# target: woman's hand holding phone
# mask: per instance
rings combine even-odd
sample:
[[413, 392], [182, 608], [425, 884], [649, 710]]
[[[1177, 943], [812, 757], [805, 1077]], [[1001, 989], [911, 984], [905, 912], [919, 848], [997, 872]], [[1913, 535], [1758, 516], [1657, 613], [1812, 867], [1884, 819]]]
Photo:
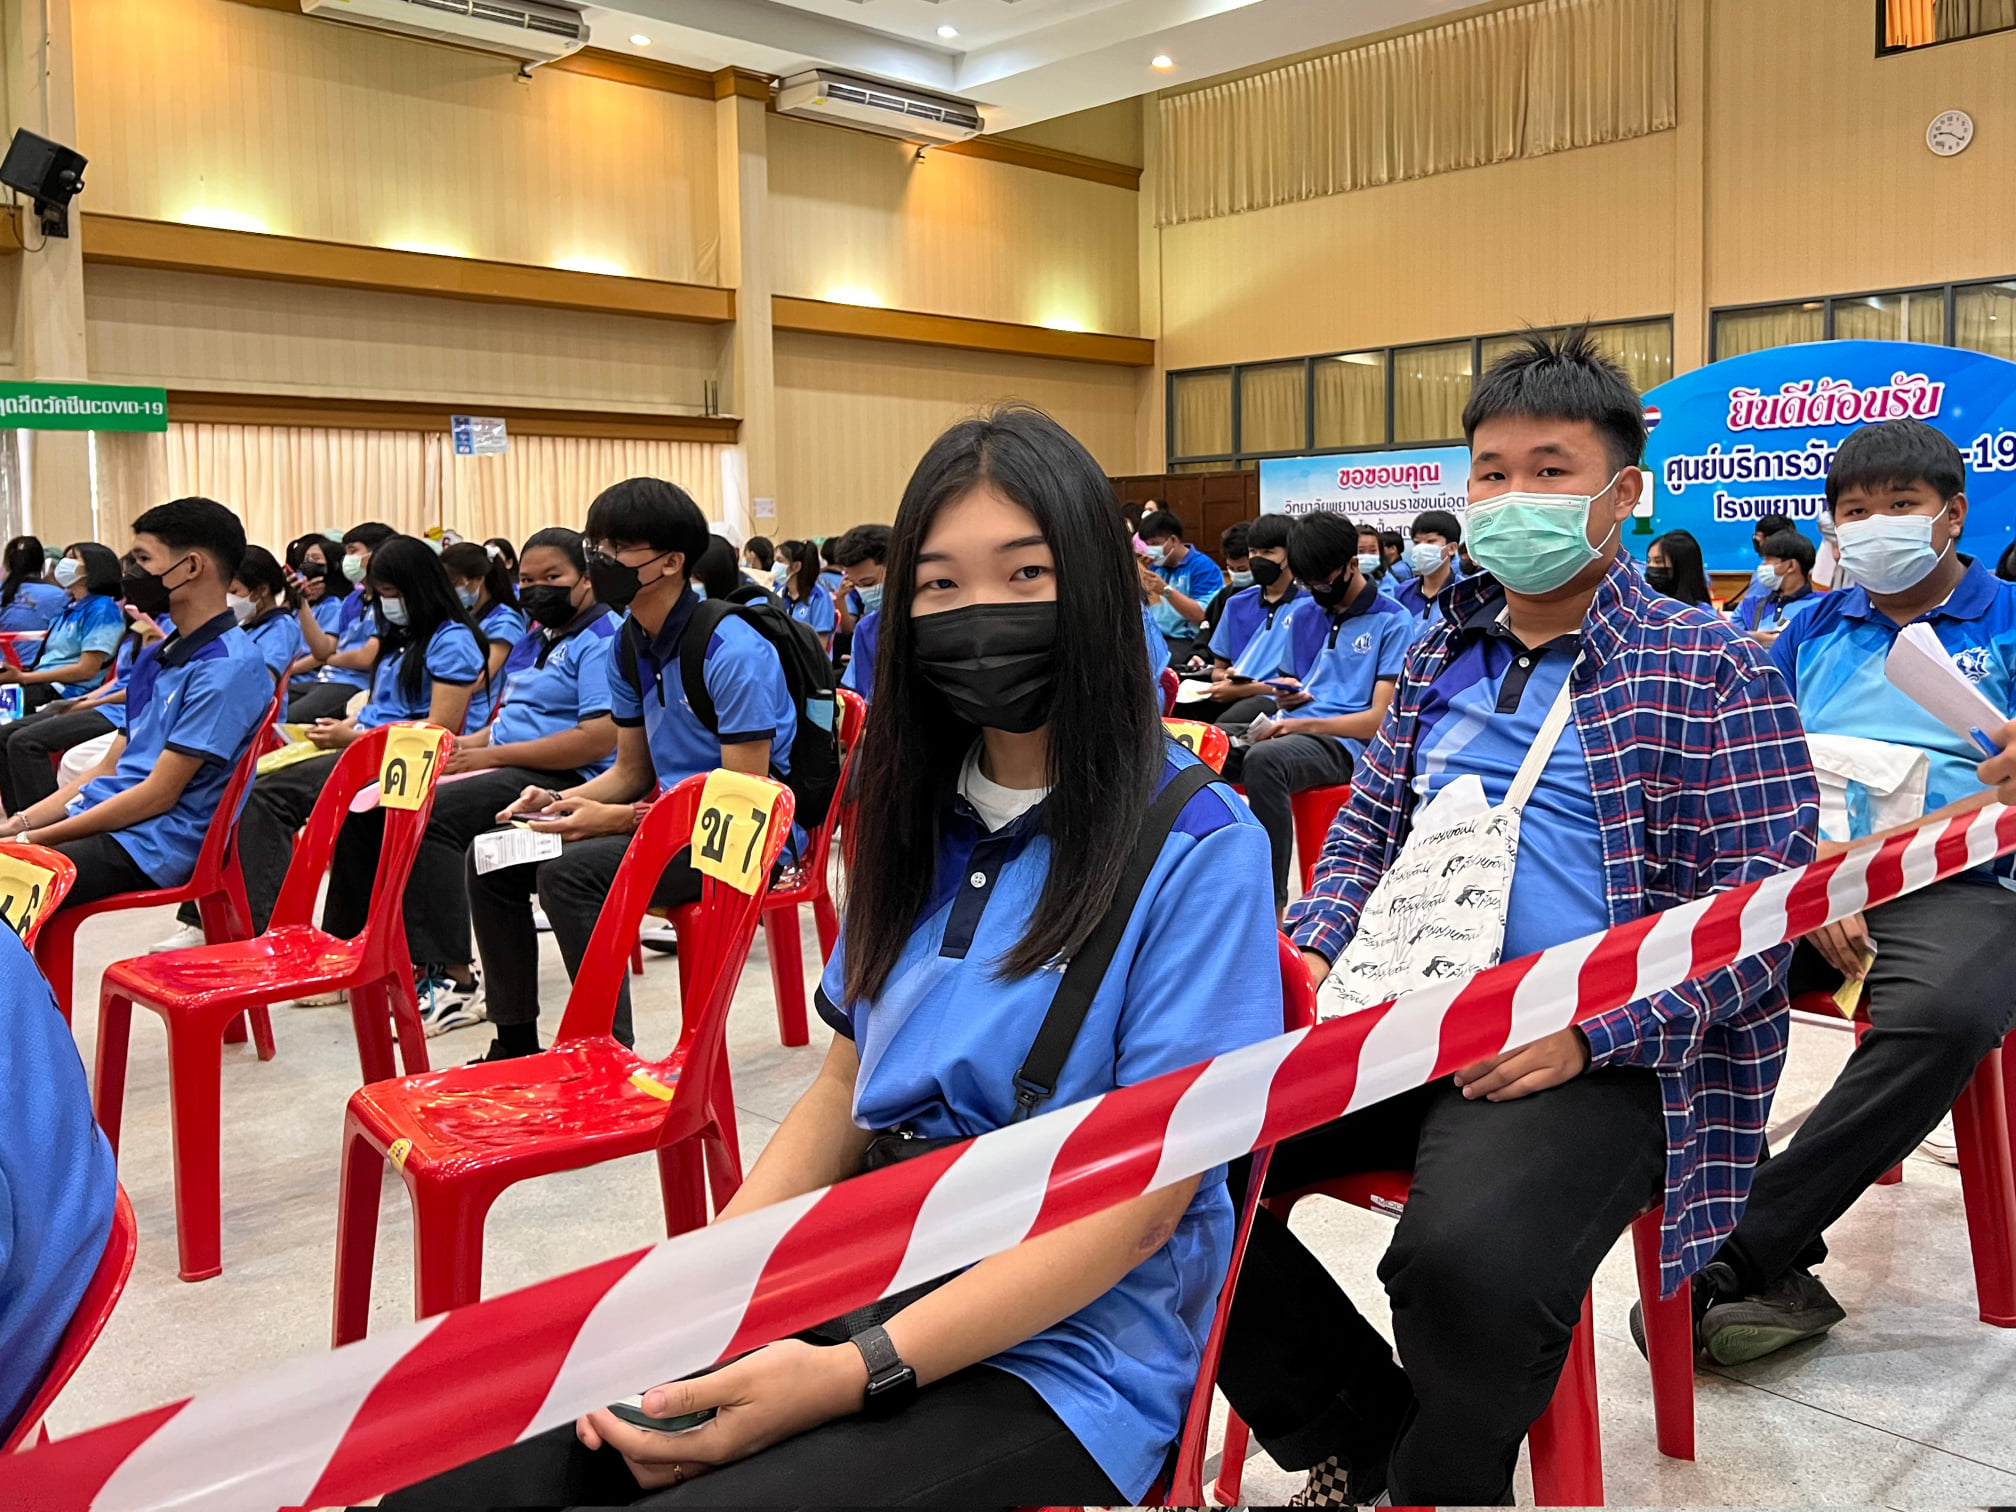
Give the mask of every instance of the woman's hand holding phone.
[[564, 841], [580, 840], [598, 836], [628, 834], [634, 829], [636, 821], [633, 805], [605, 803], [578, 797], [561, 797], [536, 814], [518, 815], [536, 832], [556, 835]]
[[559, 800], [559, 795], [552, 790], [537, 786], [528, 786], [523, 788], [517, 798], [495, 816], [498, 823], [508, 822], [541, 812]]

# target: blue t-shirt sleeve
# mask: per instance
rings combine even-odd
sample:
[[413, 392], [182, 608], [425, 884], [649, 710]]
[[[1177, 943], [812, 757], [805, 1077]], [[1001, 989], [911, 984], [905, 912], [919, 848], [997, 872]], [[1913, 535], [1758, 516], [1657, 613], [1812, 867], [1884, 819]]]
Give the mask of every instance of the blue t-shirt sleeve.
[[575, 666], [577, 722], [607, 715], [612, 712], [611, 683], [620, 680], [613, 677], [611, 663], [615, 637], [583, 632], [576, 637], [577, 657]]
[[126, 623], [120, 607], [111, 598], [95, 595], [85, 601], [81, 618], [82, 635], [79, 652], [100, 651], [109, 656], [114, 653], [126, 629]]
[[1383, 617], [1376, 675], [1378, 679], [1399, 679], [1407, 652], [1412, 643], [1416, 622], [1405, 614], [1389, 615]]
[[774, 649], [761, 635], [736, 618], [720, 621], [710, 642], [703, 670], [703, 680], [716, 708], [717, 739], [724, 745], [771, 739], [778, 729], [777, 708], [789, 703], [781, 664]]
[[180, 706], [174, 712], [166, 748], [194, 757], [223, 764], [235, 762], [260, 720], [274, 692], [262, 665], [224, 655], [196, 659], [184, 682]]
[[1806, 637], [1810, 615], [1800, 615], [1791, 620], [1769, 649], [1768, 654], [1783, 676], [1795, 702], [1798, 694], [1797, 667], [1798, 650]]
[[857, 1038], [851, 1012], [846, 1006], [843, 987], [845, 938], [844, 925], [838, 936], [815, 994], [815, 1007], [821, 1018], [837, 1033], [851, 1040]]
[[1145, 604], [1142, 611], [1145, 647], [1151, 675], [1159, 678], [1161, 672], [1169, 665], [1171, 658], [1168, 642], [1155, 622], [1149, 609]]
[[808, 602], [808, 622], [815, 631], [823, 635], [834, 631], [837, 622], [832, 596], [824, 589], [816, 586]]
[[432, 680], [460, 686], [473, 684], [485, 670], [486, 660], [475, 638], [465, 626], [458, 623], [447, 623], [438, 628], [428, 644], [425, 661], [426, 672]]
[[522, 612], [510, 606], [499, 604], [493, 606], [485, 615], [481, 623], [485, 638], [491, 642], [512, 646], [528, 632], [529, 624]]

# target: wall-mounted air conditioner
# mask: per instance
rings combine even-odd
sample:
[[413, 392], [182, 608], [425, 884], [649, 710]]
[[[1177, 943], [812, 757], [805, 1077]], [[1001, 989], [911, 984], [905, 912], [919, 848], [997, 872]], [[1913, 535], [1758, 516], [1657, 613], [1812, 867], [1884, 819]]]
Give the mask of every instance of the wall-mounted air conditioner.
[[984, 123], [976, 107], [966, 101], [875, 81], [826, 69], [818, 69], [784, 78], [775, 103], [780, 114], [834, 123], [923, 143], [946, 143], [966, 140], [980, 134]]
[[589, 40], [589, 26], [578, 9], [534, 0], [299, 0], [304, 14], [502, 54], [533, 64], [553, 61], [580, 50]]

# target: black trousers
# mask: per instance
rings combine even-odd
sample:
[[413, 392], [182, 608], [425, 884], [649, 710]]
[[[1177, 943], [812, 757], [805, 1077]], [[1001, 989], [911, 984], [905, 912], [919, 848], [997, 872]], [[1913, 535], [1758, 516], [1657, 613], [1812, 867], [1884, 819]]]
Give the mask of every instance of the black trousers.
[[[428, 823], [404, 893], [403, 906], [409, 953], [414, 963], [428, 966], [467, 965], [472, 961], [470, 913], [463, 861], [473, 837], [496, 826], [496, 814], [515, 800], [529, 784], [556, 789], [576, 785], [579, 773], [500, 767], [437, 784]], [[366, 922], [384, 829], [383, 810], [351, 816], [340, 833], [333, 857], [323, 916], [323, 929], [342, 938], [354, 937]]]
[[907, 1410], [879, 1421], [857, 1416], [838, 1419], [684, 1483], [652, 1493], [642, 1492], [614, 1450], [587, 1451], [568, 1424], [383, 1498], [387, 1509], [508, 1506], [795, 1507], [936, 1507], [972, 1509], [1071, 1504], [1113, 1507], [1128, 1501], [1035, 1390], [1013, 1375], [981, 1364], [922, 1389]]
[[1390, 1298], [1398, 1357], [1286, 1224], [1263, 1209], [1257, 1216], [1228, 1327], [1218, 1384], [1261, 1442], [1286, 1469], [1307, 1468], [1333, 1455], [1366, 1470], [1389, 1441], [1388, 1482], [1395, 1505], [1489, 1505], [1509, 1502], [1518, 1445], [1552, 1396], [1591, 1278], [1621, 1233], [1661, 1193], [1667, 1156], [1662, 1100], [1655, 1073], [1639, 1068], [1596, 1069], [1560, 1087], [1502, 1104], [1468, 1100], [1446, 1079], [1365, 1109], [1277, 1146], [1266, 1189], [1281, 1194], [1362, 1170], [1413, 1169], [1413, 1189], [1378, 1271]]
[[[602, 836], [567, 844], [559, 857], [478, 874], [471, 851], [465, 865], [467, 893], [476, 944], [484, 971], [487, 1018], [498, 1025], [536, 1023], [538, 1016], [538, 943], [530, 909], [535, 892], [551, 925], [570, 978], [577, 975], [596, 921], [628, 846], [629, 836]], [[690, 850], [674, 854], [652, 894], [655, 905], [672, 908], [699, 899], [702, 879], [690, 864]], [[611, 1033], [620, 1043], [635, 1045], [627, 970], [617, 996]]]
[[1227, 779], [1242, 782], [1251, 808], [1268, 833], [1272, 858], [1276, 908], [1285, 907], [1288, 900], [1287, 881], [1295, 843], [1291, 796], [1306, 789], [1349, 783], [1355, 768], [1354, 754], [1339, 740], [1329, 736], [1290, 734], [1267, 739], [1233, 753], [1237, 761], [1227, 759]]
[[343, 717], [350, 699], [360, 690], [351, 684], [336, 682], [322, 682], [302, 677], [290, 683], [287, 722], [311, 723], [318, 718], [338, 718]]
[[[1950, 1110], [1984, 1056], [2016, 1023], [2016, 892], [1950, 879], [1895, 900], [1866, 914], [1866, 925], [1879, 949], [1864, 989], [1870, 1028], [1836, 1080], [1786, 1148], [1759, 1167], [1743, 1217], [1717, 1257], [1731, 1264], [1747, 1292], [1762, 1291], [1792, 1268], [1817, 1266], [1827, 1255], [1822, 1235], [1879, 1176], [1907, 1156]], [[1842, 980], [1811, 945], [1801, 942], [1792, 961], [1793, 991], [1833, 990]]]
[[52, 847], [70, 859], [76, 867], [76, 879], [64, 902], [63, 907], [77, 906], [123, 893], [155, 889], [160, 885], [143, 871], [112, 833], [105, 832], [74, 839]]
[[338, 760], [339, 752], [330, 752], [254, 778], [239, 822], [238, 847], [255, 933], [266, 929], [292, 857], [292, 839], [311, 813]]
[[98, 710], [60, 711], [48, 706], [0, 728], [0, 801], [9, 813], [17, 813], [55, 794], [60, 787], [54, 758], [80, 744], [111, 732], [118, 728]]

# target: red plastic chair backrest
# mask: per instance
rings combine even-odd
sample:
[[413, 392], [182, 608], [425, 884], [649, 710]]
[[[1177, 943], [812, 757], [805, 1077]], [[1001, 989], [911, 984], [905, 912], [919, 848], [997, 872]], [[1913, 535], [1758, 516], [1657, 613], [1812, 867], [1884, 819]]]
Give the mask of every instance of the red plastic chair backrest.
[[1225, 761], [1229, 753], [1229, 736], [1222, 727], [1197, 721], [1164, 718], [1165, 730], [1171, 738], [1194, 754], [1214, 771], [1222, 772]]
[[137, 1246], [137, 1222], [122, 1186], [117, 1189], [111, 1232], [95, 1271], [68, 1324], [42, 1380], [4, 1441], [0, 1441], [0, 1455], [27, 1447], [27, 1441], [91, 1349], [111, 1315], [129, 1277]]
[[850, 690], [840, 688], [837, 692], [840, 709], [839, 739], [841, 758], [833, 797], [824, 820], [810, 835], [800, 873], [807, 878], [823, 878], [827, 870], [832, 840], [841, 820], [847, 792], [852, 757], [857, 746], [867, 717], [866, 701]]
[[0, 858], [20, 861], [47, 874], [46, 878], [30, 885], [28, 897], [17, 898], [14, 888], [0, 882], [0, 923], [16, 930], [27, 948], [32, 951], [41, 927], [58, 909], [76, 881], [76, 867], [69, 857], [51, 848], [30, 844], [9, 845], [0, 850]]
[[289, 690], [284, 680], [277, 684], [273, 698], [237, 762], [218, 803], [217, 814], [228, 822], [210, 823], [193, 867], [189, 886], [201, 895], [222, 889], [224, 874], [234, 853], [238, 824], [246, 795], [255, 776], [258, 759], [269, 749], [277, 721], [283, 718]]
[[[322, 791], [297, 844], [268, 927], [311, 926], [317, 894], [353, 799], [365, 786], [378, 781], [389, 730], [400, 727], [396, 724], [371, 729], [345, 748]], [[404, 889], [431, 811], [437, 775], [454, 747], [454, 735], [442, 732], [436, 760], [419, 777], [419, 806], [414, 809], [385, 808], [384, 830], [363, 937], [365, 971], [407, 971], [402, 908]]]
[[1164, 667], [1159, 674], [1158, 679], [1163, 715], [1167, 716], [1174, 711], [1180, 689], [1180, 678], [1173, 669]]

